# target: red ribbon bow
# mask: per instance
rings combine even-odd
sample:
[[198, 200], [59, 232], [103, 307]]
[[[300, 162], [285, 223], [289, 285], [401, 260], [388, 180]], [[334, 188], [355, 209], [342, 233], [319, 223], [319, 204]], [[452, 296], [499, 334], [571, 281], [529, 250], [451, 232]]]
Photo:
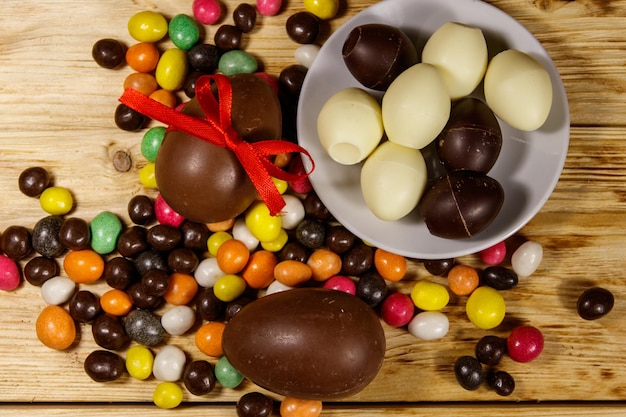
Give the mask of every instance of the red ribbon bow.
[[[278, 214], [285, 204], [271, 177], [291, 182], [305, 179], [314, 170], [314, 162], [307, 150], [296, 144], [282, 140], [268, 140], [251, 143], [244, 141], [237, 133], [232, 126], [231, 112], [232, 108], [232, 86], [227, 76], [219, 74], [201, 76], [196, 82], [196, 97], [206, 117], [198, 117], [185, 114], [162, 104], [133, 89], [126, 89], [119, 100], [128, 107], [148, 117], [168, 125], [170, 129], [177, 130], [233, 151], [272, 215]], [[284, 171], [269, 160], [268, 156], [296, 152], [306, 155], [311, 163], [311, 170], [304, 174], [294, 174]], [[216, 98], [211, 87], [211, 81], [215, 82], [219, 99]]]

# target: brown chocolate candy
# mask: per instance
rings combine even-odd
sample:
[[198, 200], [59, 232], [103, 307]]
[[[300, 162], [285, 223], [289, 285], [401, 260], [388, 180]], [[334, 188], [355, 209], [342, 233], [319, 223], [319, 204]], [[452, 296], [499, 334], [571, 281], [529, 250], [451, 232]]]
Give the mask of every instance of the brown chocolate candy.
[[431, 188], [426, 191], [420, 202], [420, 211], [431, 234], [441, 237], [454, 239], [467, 238], [475, 235], [485, 229], [495, 218], [500, 211], [504, 200], [504, 191], [498, 181], [486, 175], [470, 171], [455, 171], [438, 179]]
[[381, 367], [386, 349], [385, 335], [379, 319], [373, 310], [357, 297], [339, 291], [316, 288], [301, 288], [272, 294], [258, 299], [242, 308], [228, 323], [223, 334], [223, 350], [230, 363], [247, 378], [256, 384], [275, 393], [303, 399], [314, 399], [323, 400], [350, 396], [360, 391], [374, 379]]
[[[189, 220], [202, 223], [211, 223], [231, 219], [242, 213], [256, 198], [257, 192], [240, 162], [232, 151], [179, 131], [170, 131], [166, 135], [159, 150], [155, 164], [155, 174], [161, 195], [174, 210]], [[282, 118], [279, 100], [273, 88], [264, 80], [252, 74], [238, 74], [230, 77], [233, 92], [231, 117], [233, 129], [245, 140], [252, 142], [263, 140], [272, 140], [281, 138]], [[205, 116], [195, 98], [182, 111], [195, 116]]]
[[496, 162], [502, 146], [502, 133], [497, 119], [489, 107], [482, 100], [472, 97], [466, 97], [455, 103], [452, 108], [450, 118], [437, 140], [437, 150], [439, 158], [446, 168], [451, 171], [458, 170], [469, 170], [484, 173], [488, 173]]
[[345, 41], [342, 50], [343, 59], [347, 67], [354, 78], [366, 87], [384, 92], [394, 79], [402, 72], [411, 66], [418, 63], [418, 54], [415, 46], [405, 33], [393, 26], [377, 23], [359, 25], [351, 31]]

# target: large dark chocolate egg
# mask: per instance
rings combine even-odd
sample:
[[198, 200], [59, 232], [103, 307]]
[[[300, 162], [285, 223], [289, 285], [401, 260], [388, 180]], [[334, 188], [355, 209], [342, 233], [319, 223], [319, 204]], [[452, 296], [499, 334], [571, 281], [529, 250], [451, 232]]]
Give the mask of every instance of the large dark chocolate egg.
[[373, 310], [357, 297], [343, 292], [318, 288], [300, 288], [272, 294], [261, 298], [247, 305], [229, 321], [223, 334], [223, 350], [230, 363], [247, 378], [261, 387], [278, 394], [304, 399], [325, 400], [350, 396], [360, 391], [374, 379], [382, 365], [386, 349], [385, 336], [379, 319]]
[[[179, 131], [172, 130], [167, 133], [158, 152], [155, 164], [155, 175], [160, 194], [173, 210], [190, 220], [202, 223], [209, 223], [231, 219], [242, 213], [255, 200], [257, 193], [246, 172], [232, 151]], [[231, 118], [233, 127], [241, 137], [250, 142], [277, 139], [281, 138], [282, 120], [280, 104], [274, 89], [264, 80], [252, 74], [238, 74], [230, 77], [233, 93]], [[182, 111], [193, 116], [205, 116], [196, 99], [192, 99]]]
[[418, 62], [418, 54], [414, 44], [406, 34], [396, 27], [378, 23], [359, 25], [353, 29], [344, 42], [342, 49], [343, 60], [354, 78], [366, 87], [384, 92], [396, 77], [405, 70]]
[[500, 153], [502, 142], [502, 133], [497, 118], [485, 103], [477, 98], [467, 97], [454, 104], [448, 122], [436, 141], [439, 158], [448, 170], [470, 170], [484, 173], [488, 173], [495, 163]]
[[454, 239], [467, 238], [475, 235], [483, 230], [494, 220], [501, 209], [504, 199], [504, 191], [498, 181], [484, 174], [468, 171], [455, 171], [439, 178], [425, 193], [420, 202], [420, 211], [431, 234], [441, 237]]

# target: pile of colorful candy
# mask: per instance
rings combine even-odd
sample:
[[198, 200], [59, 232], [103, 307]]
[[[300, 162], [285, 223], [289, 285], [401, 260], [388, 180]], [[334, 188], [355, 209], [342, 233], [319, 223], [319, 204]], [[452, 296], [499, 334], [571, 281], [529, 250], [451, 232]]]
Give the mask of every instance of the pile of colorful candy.
[[[452, 296], [466, 300], [467, 318], [480, 329], [495, 329], [503, 320], [506, 308], [502, 292], [516, 287], [519, 278], [533, 275], [543, 256], [541, 244], [529, 240], [511, 255], [511, 268], [505, 267], [506, 247], [504, 241], [478, 254], [485, 268], [481, 270], [449, 259], [422, 262], [432, 277], [412, 282], [409, 295], [394, 284], [407, 278], [408, 259], [365, 243], [335, 221], [306, 181], [297, 184], [274, 180], [287, 205], [279, 216], [270, 216], [262, 201], [255, 202], [239, 217], [208, 225], [180, 217], [160, 196], [137, 195], [129, 201], [127, 215], [132, 224], [124, 224], [122, 216], [105, 210], [88, 221], [68, 215], [75, 204], [68, 189], [50, 184], [50, 176], [43, 167], [26, 168], [19, 179], [19, 189], [28, 197], [38, 198], [47, 215], [31, 228], [11, 225], [1, 236], [0, 289], [11, 291], [23, 281], [18, 264], [23, 263], [23, 278], [32, 285], [40, 287], [45, 306], [36, 321], [36, 335], [44, 345], [59, 351], [73, 347], [79, 327], [101, 347], [84, 358], [84, 371], [96, 382], [119, 380], [126, 373], [137, 380], [157, 379], [152, 401], [160, 408], [176, 408], [187, 395], [207, 396], [218, 384], [225, 388], [239, 387], [245, 376], [231, 365], [223, 350], [222, 338], [230, 320], [258, 298], [299, 287], [319, 287], [351, 294], [378, 313], [387, 326], [403, 328], [420, 340], [437, 340], [447, 335], [450, 323], [444, 311]], [[195, 20], [186, 15], [177, 15], [169, 21], [155, 12], [142, 12], [129, 19], [129, 32], [139, 43], [128, 48], [111, 38], [95, 42], [92, 55], [100, 66], [113, 69], [125, 63], [136, 72], [129, 75], [125, 84], [173, 108], [179, 103], [175, 92], [183, 89], [188, 98], [194, 96], [194, 83], [199, 75], [218, 71], [225, 74], [257, 71], [257, 62], [240, 48], [242, 36], [255, 26], [256, 12], [269, 15], [280, 11], [280, 1], [260, 1], [256, 8], [242, 3], [234, 12], [235, 26], [222, 25], [216, 34], [215, 45], [199, 43], [198, 22], [213, 24], [221, 9], [212, 1], [194, 1]], [[544, 347], [540, 330], [522, 325], [504, 339], [490, 335], [477, 342], [475, 356], [461, 356], [455, 366], [456, 377], [463, 388], [475, 389], [486, 379], [482, 364], [495, 368], [506, 351], [513, 360], [525, 362], [535, 359]], [[313, 60], [319, 21], [335, 16], [337, 1], [304, 1], [306, 10], [290, 17], [286, 33], [295, 41], [312, 47], [299, 52], [301, 66]], [[158, 125], [146, 131], [140, 148], [148, 163], [139, 176], [145, 188], [157, 189], [153, 165], [166, 129]], [[595, 320], [610, 311], [613, 302], [611, 294], [596, 288], [582, 297], [578, 309], [582, 317]], [[243, 395], [236, 407], [239, 416], [269, 416], [272, 412], [274, 400], [256, 391]], [[281, 416], [318, 416], [321, 412], [321, 400], [286, 396], [281, 399]], [[292, 100], [296, 97], [303, 74], [301, 67], [281, 74], [275, 86]], [[137, 131], [147, 123], [143, 116], [120, 104], [115, 121], [121, 129]], [[515, 384], [510, 374], [496, 369], [486, 377], [499, 395], [511, 395]], [[167, 343], [170, 336], [187, 335], [207, 358], [188, 360], [185, 350]], [[155, 44], [167, 35], [176, 46], [160, 54]], [[87, 285], [102, 279], [110, 288], [98, 295]], [[447, 286], [434, 277], [447, 277]]]

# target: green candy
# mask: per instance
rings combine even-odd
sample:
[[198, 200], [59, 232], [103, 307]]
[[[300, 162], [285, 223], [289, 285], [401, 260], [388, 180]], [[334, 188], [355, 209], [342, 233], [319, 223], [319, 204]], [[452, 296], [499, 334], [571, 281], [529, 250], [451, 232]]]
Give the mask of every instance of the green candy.
[[193, 18], [185, 14], [178, 14], [171, 19], [168, 30], [168, 35], [176, 47], [183, 50], [188, 50], [197, 43], [200, 37], [200, 32], [198, 26]]
[[258, 64], [255, 58], [250, 54], [242, 50], [231, 50], [222, 54], [219, 60], [218, 65], [219, 70], [224, 74], [228, 76], [241, 73], [254, 73], [258, 68]]
[[244, 378], [242, 374], [240, 373], [233, 367], [225, 356], [222, 356], [217, 362], [214, 369], [215, 376], [218, 381], [223, 387], [228, 388], [235, 388], [242, 383]]
[[94, 251], [100, 254], [107, 254], [113, 252], [116, 248], [118, 238], [122, 231], [122, 221], [113, 213], [108, 211], [104, 211], [95, 216], [90, 223], [91, 241], [91, 246]]
[[141, 152], [144, 157], [150, 162], [155, 162], [158, 151], [164, 138], [166, 132], [166, 128], [161, 126], [150, 128], [144, 135], [142, 139], [141, 146]]

